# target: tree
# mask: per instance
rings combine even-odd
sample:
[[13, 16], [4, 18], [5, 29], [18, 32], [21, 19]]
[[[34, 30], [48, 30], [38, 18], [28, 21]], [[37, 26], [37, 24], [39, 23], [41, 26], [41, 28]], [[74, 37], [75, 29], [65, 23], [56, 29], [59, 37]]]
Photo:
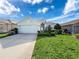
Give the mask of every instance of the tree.
[[56, 24], [54, 27], [54, 29], [61, 29], [61, 25], [60, 24]]
[[56, 24], [54, 27], [56, 34], [62, 34], [61, 25], [60, 24]]

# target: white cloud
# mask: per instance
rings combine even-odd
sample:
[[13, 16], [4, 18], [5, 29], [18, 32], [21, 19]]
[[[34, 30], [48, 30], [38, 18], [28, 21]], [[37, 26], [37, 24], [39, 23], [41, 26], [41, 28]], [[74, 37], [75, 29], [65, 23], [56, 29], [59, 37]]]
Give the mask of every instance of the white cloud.
[[53, 2], [53, 0], [45, 0], [45, 2], [49, 3]]
[[61, 23], [59, 24], [67, 22], [74, 20], [79, 19], [79, 13], [72, 13], [70, 14], [60, 15], [60, 16], [49, 19], [47, 20], [49, 21], [53, 21], [57, 23]]
[[23, 0], [23, 2], [29, 3], [33, 4], [33, 5], [37, 3], [37, 4], [43, 1], [44, 0]]
[[41, 9], [38, 9], [38, 13], [46, 13], [49, 9], [45, 7]]
[[48, 21], [55, 20], [60, 20], [65, 18], [69, 16], [70, 15], [63, 15], [56, 17], [52, 19], [48, 19]]
[[23, 2], [32, 4], [32, 5], [41, 3], [42, 2], [50, 3], [54, 0], [23, 0]]
[[47, 9], [46, 7], [42, 9], [42, 12], [45, 13], [48, 11], [48, 7]]
[[17, 8], [9, 2], [7, 1], [9, 0], [0, 0], [0, 14], [10, 15], [11, 14], [16, 12], [20, 12], [20, 10], [21, 9]]
[[79, 12], [75, 12], [78, 11], [79, 11], [79, 0], [67, 0], [67, 2], [64, 9], [63, 14], [57, 17], [51, 18], [53, 19], [48, 19], [48, 21], [52, 21], [60, 23], [70, 22], [68, 21], [74, 20], [79, 18]]
[[64, 14], [68, 14], [69, 12], [74, 11], [78, 9], [79, 9], [79, 0], [68, 0], [65, 6], [64, 10]]
[[40, 13], [43, 11], [40, 9], [39, 8], [37, 12]]
[[56, 8], [52, 5], [51, 8], [52, 9]]

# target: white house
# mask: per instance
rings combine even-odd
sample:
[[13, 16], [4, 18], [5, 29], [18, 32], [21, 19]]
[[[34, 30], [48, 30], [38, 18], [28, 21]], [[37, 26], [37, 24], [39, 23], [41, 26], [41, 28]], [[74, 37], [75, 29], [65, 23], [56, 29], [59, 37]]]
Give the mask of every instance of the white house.
[[40, 30], [40, 24], [45, 21], [40, 20], [36, 20], [26, 19], [21, 21], [18, 23], [19, 34], [20, 33], [37, 33], [38, 30]]
[[46, 24], [44, 25], [46, 26], [50, 25], [49, 24], [53, 26], [55, 23], [51, 22], [47, 22], [44, 20], [34, 20], [30, 18], [23, 20], [18, 23], [19, 34], [20, 33], [37, 33], [37, 31], [39, 31], [42, 23]]

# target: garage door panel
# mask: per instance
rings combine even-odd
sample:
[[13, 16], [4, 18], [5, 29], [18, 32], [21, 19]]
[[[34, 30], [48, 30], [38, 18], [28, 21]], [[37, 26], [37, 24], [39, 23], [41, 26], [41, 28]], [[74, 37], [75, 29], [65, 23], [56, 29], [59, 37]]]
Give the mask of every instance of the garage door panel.
[[38, 33], [36, 32], [40, 29], [39, 26], [20, 26], [19, 29], [19, 33]]

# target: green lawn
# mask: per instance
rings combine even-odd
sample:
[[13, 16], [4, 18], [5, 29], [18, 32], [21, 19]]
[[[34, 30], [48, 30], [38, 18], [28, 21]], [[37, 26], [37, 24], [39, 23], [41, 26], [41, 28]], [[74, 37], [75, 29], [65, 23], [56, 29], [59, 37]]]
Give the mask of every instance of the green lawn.
[[0, 34], [0, 38], [7, 36], [7, 34]]
[[38, 37], [37, 40], [33, 54], [32, 59], [79, 59], [79, 40], [78, 40], [74, 38], [72, 37], [74, 36], [68, 35], [59, 35], [55, 37]]

